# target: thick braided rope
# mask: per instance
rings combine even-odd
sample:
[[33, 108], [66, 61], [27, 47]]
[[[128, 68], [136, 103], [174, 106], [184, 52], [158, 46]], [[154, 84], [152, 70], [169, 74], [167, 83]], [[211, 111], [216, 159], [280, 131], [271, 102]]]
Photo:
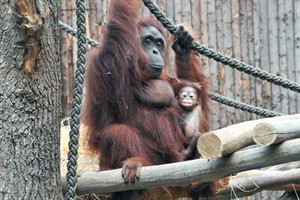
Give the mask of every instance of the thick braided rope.
[[[268, 72], [244, 63], [232, 58], [225, 56], [218, 52], [213, 51], [213, 50], [208, 48], [203, 45], [194, 42], [191, 48], [195, 50], [201, 54], [213, 59], [216, 61], [229, 66], [238, 70], [246, 73], [250, 75], [254, 76], [283, 87], [300, 93], [300, 84], [297, 83], [273, 74], [269, 73]], [[152, 0], [142, 0], [145, 5], [151, 12], [163, 25], [163, 26], [167, 28], [171, 34], [174, 34], [176, 27], [171, 21], [160, 9]]]
[[77, 35], [77, 39], [78, 37], [77, 44], [78, 48], [77, 55], [78, 58], [77, 63], [77, 68], [75, 74], [75, 79], [74, 84], [72, 105], [71, 112], [71, 119], [70, 123], [71, 127], [70, 135], [69, 148], [67, 168], [68, 168], [67, 179], [67, 184], [66, 189], [67, 187], [66, 199], [71, 200], [75, 200], [76, 196], [76, 173], [77, 169], [78, 147], [79, 132], [80, 120], [79, 118], [80, 114], [81, 102], [83, 90], [83, 86], [85, 70], [87, 45], [86, 44], [86, 30], [85, 7], [85, 0], [76, 0], [76, 4], [77, 30], [78, 28]]
[[[77, 33], [77, 31], [73, 29], [73, 28], [63, 22], [59, 20], [58, 24], [60, 28], [68, 33], [69, 33], [73, 36], [76, 37]], [[90, 46], [96, 47], [100, 45], [98, 42], [90, 38], [86, 38], [87, 40], [87, 44], [92, 45]]]
[[280, 113], [261, 108], [262, 107], [257, 107], [243, 103], [239, 102], [229, 98], [219, 95], [211, 93], [208, 93], [208, 94], [210, 98], [211, 99], [218, 102], [235, 108], [240, 109], [244, 111], [249, 111], [247, 112], [253, 113], [267, 117], [272, 117], [284, 115], [281, 113]]

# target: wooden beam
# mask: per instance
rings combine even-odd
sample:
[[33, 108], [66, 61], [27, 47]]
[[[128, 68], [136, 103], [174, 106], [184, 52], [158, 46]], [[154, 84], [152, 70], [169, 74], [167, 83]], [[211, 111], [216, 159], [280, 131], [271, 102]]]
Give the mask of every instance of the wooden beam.
[[280, 142], [291, 139], [300, 138], [300, 120], [298, 119], [291, 119], [287, 121], [283, 121], [279, 123], [277, 122], [273, 122], [261, 123], [256, 126], [253, 131], [253, 139], [256, 144], [268, 146], [268, 145], [280, 143]]
[[265, 189], [268, 190], [277, 191], [281, 190], [294, 191], [300, 191], [300, 184], [293, 184], [295, 183], [291, 184], [281, 185], [274, 187]]
[[[80, 195], [92, 193], [99, 193], [130, 190], [141, 189], [154, 188], [166, 186], [183, 186], [195, 181], [206, 182], [210, 182], [235, 173], [247, 170], [295, 161], [300, 159], [300, 139], [296, 139], [294, 140], [286, 141], [278, 145], [274, 145], [266, 147], [260, 147], [236, 152], [227, 157], [216, 159], [217, 160], [200, 159], [182, 162], [162, 165], [142, 167], [141, 172], [141, 176], [138, 182], [134, 184], [125, 184], [121, 176], [121, 169], [98, 172], [90, 172], [84, 173], [77, 179], [77, 194]], [[62, 184], [63, 190], [65, 190], [66, 178], [62, 177]]]
[[[292, 170], [281, 171], [267, 170], [261, 171], [263, 170], [256, 170], [243, 173], [242, 177], [238, 176], [236, 177], [230, 177], [229, 182], [225, 187], [218, 191], [218, 199], [227, 199], [238, 198], [246, 196], [250, 196], [254, 194], [263, 190], [267, 190], [267, 189], [271, 190], [275, 188], [278, 189], [284, 189], [279, 186], [285, 186], [289, 184], [295, 184], [300, 184], [300, 169], [290, 169]], [[295, 189], [300, 185], [294, 185]], [[289, 186], [292, 187], [288, 189], [293, 190], [292, 185]]]
[[199, 139], [197, 145], [198, 150], [201, 155], [205, 158], [211, 159], [215, 159], [229, 154], [234, 152], [244, 147], [254, 144], [253, 137], [253, 130], [258, 124], [263, 123], [270, 123], [268, 122], [280, 123], [291, 120], [300, 120], [300, 113], [295, 115], [289, 115], [277, 117], [254, 120], [241, 123], [226, 127], [221, 129], [208, 132], [202, 135]]
[[278, 170], [282, 171], [291, 169], [300, 168], [300, 162], [299, 160], [297, 161], [291, 162], [278, 165], [274, 166], [271, 167], [270, 170]]

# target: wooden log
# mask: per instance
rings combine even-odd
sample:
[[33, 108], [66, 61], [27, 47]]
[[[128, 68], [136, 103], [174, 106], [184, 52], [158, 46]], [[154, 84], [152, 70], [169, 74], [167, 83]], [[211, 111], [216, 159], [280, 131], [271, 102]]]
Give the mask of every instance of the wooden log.
[[258, 124], [254, 129], [253, 134], [253, 139], [256, 144], [267, 146], [272, 144], [276, 144], [286, 140], [298, 138], [300, 138], [300, 120], [298, 119], [291, 119], [291, 120], [280, 122], [281, 123], [275, 122], [271, 122]]
[[[293, 184], [300, 184], [300, 169], [292, 169], [290, 170], [282, 171], [266, 170], [262, 171], [260, 170], [256, 170], [243, 173], [235, 177], [230, 177], [229, 182], [225, 187], [218, 191], [218, 199], [227, 199], [238, 198], [246, 196], [250, 196], [254, 194], [263, 190], [284, 189], [292, 190], [300, 185], [290, 185]], [[289, 186], [288, 189], [287, 185]]]
[[[99, 193], [140, 189], [156, 188], [166, 186], [183, 186], [195, 181], [210, 182], [235, 173], [247, 170], [295, 161], [299, 159], [300, 155], [300, 139], [294, 139], [296, 140], [285, 141], [279, 145], [275, 145], [268, 147], [260, 147], [252, 149], [235, 152], [231, 156], [217, 159], [216, 160], [198, 159], [189, 161], [146, 167], [142, 167], [139, 181], [134, 184], [125, 184], [121, 176], [121, 169], [98, 172], [87, 172], [82, 174], [77, 180], [77, 194], [80, 195], [92, 193]], [[66, 179], [64, 176], [62, 179], [62, 187], [65, 192]]]
[[300, 161], [293, 161], [295, 162], [291, 162], [278, 165], [274, 166], [271, 167], [270, 170], [280, 170], [282, 171], [291, 169], [300, 168]]
[[215, 159], [229, 154], [249, 145], [254, 144], [253, 137], [252, 138], [253, 133], [253, 129], [255, 128], [257, 124], [264, 123], [273, 122], [282, 123], [285, 121], [294, 120], [300, 120], [300, 113], [295, 115], [289, 115], [271, 118], [267, 118], [263, 119], [249, 121], [237, 124], [224, 128], [206, 133], [201, 136], [198, 141], [197, 146], [199, 153], [205, 158], [211, 159]]
[[289, 191], [300, 191], [300, 184], [287, 184], [285, 185], [280, 185], [275, 187], [269, 188], [267, 188], [267, 190], [278, 191], [286, 190]]

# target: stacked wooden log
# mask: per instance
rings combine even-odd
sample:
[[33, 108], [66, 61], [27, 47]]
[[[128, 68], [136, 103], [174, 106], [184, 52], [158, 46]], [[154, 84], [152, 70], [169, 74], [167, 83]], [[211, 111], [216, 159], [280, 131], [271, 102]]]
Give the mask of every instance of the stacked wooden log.
[[230, 126], [217, 130], [205, 133], [204, 135], [199, 138], [198, 142], [197, 147], [201, 155], [205, 158], [210, 159], [214, 159], [219, 158], [232, 153], [242, 148], [255, 144], [266, 146], [279, 143], [291, 139], [300, 138], [300, 115], [289, 115], [285, 116], [249, 121]]
[[[300, 115], [291, 115], [286, 116], [250, 121], [234, 125], [221, 129], [206, 133], [200, 138], [199, 138], [197, 146], [200, 153], [204, 158], [211, 159], [217, 159], [228, 155], [236, 151], [261, 147], [271, 150], [280, 146], [276, 145], [288, 140], [295, 141], [299, 140], [300, 136]], [[298, 154], [298, 161], [264, 169], [247, 171], [219, 180], [220, 184], [219, 184], [218, 192], [220, 199], [226, 199], [249, 196], [262, 190], [268, 189], [271, 190], [300, 190], [300, 154]], [[275, 160], [279, 157], [284, 156], [285, 152], [280, 152], [284, 155], [276, 155], [267, 157], [261, 157], [262, 160], [269, 159]]]
[[[220, 199], [228, 199], [236, 197], [248, 196], [265, 189], [300, 190], [300, 114], [256, 120], [245, 122], [210, 132], [206, 133], [199, 138], [197, 146], [200, 153], [203, 157], [199, 159], [177, 163], [145, 167], [142, 167], [140, 180], [134, 184], [125, 184], [121, 176], [121, 169], [98, 172], [87, 172], [82, 174], [77, 180], [77, 195], [93, 193], [99, 193], [151, 188], [167, 186], [182, 186], [187, 185], [192, 182], [200, 182], [204, 183], [219, 180], [221, 184], [218, 190], [218, 195]], [[62, 176], [62, 186], [64, 190], [66, 179]]]

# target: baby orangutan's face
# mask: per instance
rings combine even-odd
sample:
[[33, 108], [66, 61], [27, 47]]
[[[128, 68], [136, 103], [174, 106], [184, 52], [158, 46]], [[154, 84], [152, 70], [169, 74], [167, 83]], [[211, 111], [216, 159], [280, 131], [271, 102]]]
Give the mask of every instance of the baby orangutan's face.
[[179, 104], [184, 110], [189, 111], [193, 110], [196, 106], [197, 104], [198, 96], [197, 92], [193, 87], [187, 86], [182, 88], [179, 93]]

